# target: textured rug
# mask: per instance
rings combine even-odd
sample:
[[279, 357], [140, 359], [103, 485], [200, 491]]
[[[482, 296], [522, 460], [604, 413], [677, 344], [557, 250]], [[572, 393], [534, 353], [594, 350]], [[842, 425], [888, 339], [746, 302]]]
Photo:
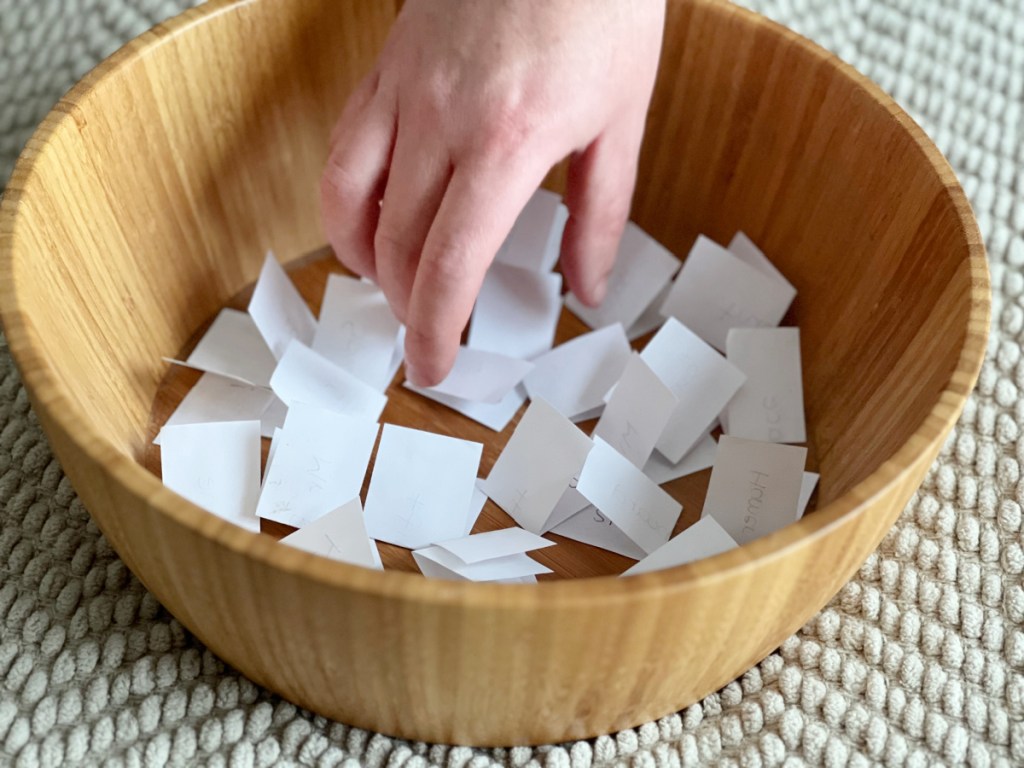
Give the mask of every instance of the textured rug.
[[[751, 5], [827, 46], [893, 93], [946, 152], [972, 200], [991, 256], [996, 307], [988, 360], [963, 417], [926, 481], [884, 543], [833, 601], [768, 659], [705, 701], [654, 723], [589, 741], [538, 748], [483, 750], [402, 742], [324, 720], [283, 701], [226, 667], [175, 621], [125, 568], [87, 516], [46, 445], [5, 348], [0, 353], [0, 763], [20, 766], [93, 764], [266, 766], [275, 764], [482, 768], [488, 765], [567, 767], [627, 763], [638, 766], [719, 765], [1019, 765], [1024, 763], [1024, 567], [1021, 463], [1024, 456], [1024, 358], [1024, 8], [1018, 0], [764, 0]], [[186, 4], [186, 0], [0, 0], [0, 185], [35, 124], [68, 86], [120, 43]]]

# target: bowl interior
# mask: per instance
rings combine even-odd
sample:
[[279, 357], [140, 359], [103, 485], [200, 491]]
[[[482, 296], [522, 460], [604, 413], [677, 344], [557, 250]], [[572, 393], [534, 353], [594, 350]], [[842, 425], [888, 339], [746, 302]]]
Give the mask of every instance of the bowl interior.
[[[322, 244], [317, 193], [330, 127], [351, 89], [370, 68], [394, 13], [389, 4], [353, 3], [340, 12], [330, 0], [291, 2], [285, 14], [271, 3], [230, 4], [191, 13], [197, 23], [175, 26], [173, 34], [150, 33], [131, 45], [145, 55], [117, 57], [79, 87], [44, 127], [46, 145], [13, 194], [18, 252], [11, 265], [17, 308], [10, 310], [41, 351], [39, 363], [73, 407], [66, 429], [85, 431], [145, 464], [154, 403], [168, 370], [160, 358], [186, 348], [196, 331], [255, 278], [266, 249], [292, 255], [310, 253]], [[759, 243], [800, 291], [788, 321], [801, 327], [809, 439], [821, 474], [818, 507], [838, 499], [889, 459], [927, 419], [960, 359], [969, 311], [968, 250], [951, 178], [940, 175], [919, 134], [822, 53], [728, 5], [671, 3], [661, 69], [648, 122], [633, 210], [633, 220], [682, 257], [700, 232], [725, 242], [740, 228]], [[728, 53], [738, 48], [755, 55], [738, 59]], [[342, 12], [346, 23], [322, 23]]]

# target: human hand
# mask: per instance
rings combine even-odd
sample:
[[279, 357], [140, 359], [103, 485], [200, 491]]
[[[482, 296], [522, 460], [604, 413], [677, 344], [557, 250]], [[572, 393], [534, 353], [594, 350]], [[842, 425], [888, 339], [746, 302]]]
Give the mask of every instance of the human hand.
[[332, 134], [330, 155], [320, 188], [325, 230], [336, 254], [351, 271], [378, 281], [397, 317], [406, 324], [406, 375], [415, 385], [430, 386], [440, 382], [450, 369], [488, 266], [529, 198], [551, 167], [572, 152], [565, 200], [570, 213], [562, 241], [561, 265], [570, 289], [586, 304], [600, 304], [631, 203], [639, 148], [659, 56], [664, 18], [664, 0], [407, 0], [374, 68], [353, 93]]

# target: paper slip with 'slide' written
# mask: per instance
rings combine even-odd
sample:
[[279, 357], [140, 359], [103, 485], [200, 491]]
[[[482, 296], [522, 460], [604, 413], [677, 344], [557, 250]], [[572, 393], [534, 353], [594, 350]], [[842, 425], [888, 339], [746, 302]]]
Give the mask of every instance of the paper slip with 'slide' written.
[[468, 511], [472, 502], [482, 450], [482, 444], [385, 423], [376, 457], [365, 506], [368, 533], [372, 538], [412, 549], [420, 548], [463, 535]]
[[801, 443], [806, 440], [799, 330], [795, 328], [763, 328], [759, 329], [734, 329], [729, 332], [727, 343], [727, 359], [746, 375], [746, 381], [727, 406], [727, 433], [733, 436], [778, 443]]
[[737, 543], [744, 544], [778, 530], [794, 521], [797, 516], [807, 450], [801, 447], [747, 440], [723, 435], [720, 439], [702, 515], [714, 517]]

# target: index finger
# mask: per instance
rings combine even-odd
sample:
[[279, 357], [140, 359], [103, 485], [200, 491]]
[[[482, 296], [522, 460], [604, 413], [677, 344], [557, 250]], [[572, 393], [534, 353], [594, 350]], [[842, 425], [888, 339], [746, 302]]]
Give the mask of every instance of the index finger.
[[406, 373], [412, 384], [431, 387], [442, 381], [450, 370], [458, 350], [462, 332], [468, 321], [488, 267], [533, 192], [543, 178], [544, 170], [506, 164], [467, 163], [456, 167], [426, 240], [410, 297], [405, 348]]

